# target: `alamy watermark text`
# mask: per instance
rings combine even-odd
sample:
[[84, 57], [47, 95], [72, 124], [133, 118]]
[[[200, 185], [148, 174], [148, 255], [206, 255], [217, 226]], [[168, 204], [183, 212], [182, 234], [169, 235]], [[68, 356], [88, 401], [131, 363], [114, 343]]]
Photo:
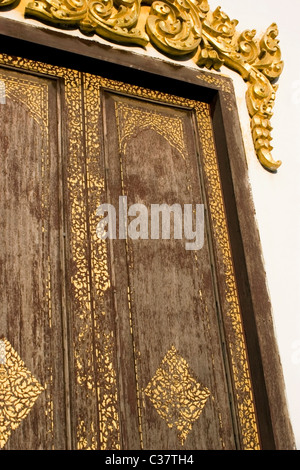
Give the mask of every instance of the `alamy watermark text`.
[[[180, 240], [185, 238], [185, 250], [199, 250], [203, 247], [204, 241], [204, 204], [187, 204], [181, 205], [176, 203], [172, 205], [164, 204], [151, 204], [150, 210], [143, 204], [138, 203], [128, 206], [127, 196], [119, 196], [119, 206], [117, 210], [114, 205], [106, 203], [99, 206], [96, 213], [101, 219], [98, 224], [96, 230], [98, 238], [105, 239], [121, 239], [146, 240], [171, 239], [172, 235], [174, 239]], [[117, 212], [118, 214], [118, 225], [117, 222]]]

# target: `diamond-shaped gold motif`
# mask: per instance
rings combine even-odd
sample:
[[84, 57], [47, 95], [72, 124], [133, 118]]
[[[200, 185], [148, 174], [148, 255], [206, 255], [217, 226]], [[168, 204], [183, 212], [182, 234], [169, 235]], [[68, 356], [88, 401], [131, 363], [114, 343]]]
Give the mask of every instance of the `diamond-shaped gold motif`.
[[194, 423], [199, 417], [211, 392], [196, 381], [190, 368], [186, 360], [179, 355], [175, 347], [173, 345], [165, 356], [160, 366], [144, 391], [145, 395], [148, 396], [158, 413], [167, 423], [170, 428], [176, 427], [178, 431], [178, 437], [182, 445], [183, 445]]
[[16, 429], [24, 418], [28, 415], [37, 398], [44, 389], [35, 378], [28, 370], [22, 360], [5, 337], [0, 340], [0, 449], [5, 445], [12, 431]]

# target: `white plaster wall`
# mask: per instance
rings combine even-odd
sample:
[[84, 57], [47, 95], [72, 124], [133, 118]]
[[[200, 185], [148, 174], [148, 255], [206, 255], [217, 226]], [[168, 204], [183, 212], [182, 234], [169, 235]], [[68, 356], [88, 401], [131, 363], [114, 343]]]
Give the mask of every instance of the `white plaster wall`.
[[[300, 32], [299, 28], [300, 4], [299, 0], [286, 0], [283, 8], [282, 0], [208, 0], [212, 10], [220, 5], [230, 18], [239, 20], [238, 30], [256, 29], [259, 36], [271, 23], [276, 22], [279, 27], [279, 37], [285, 68], [280, 79], [272, 122], [273, 128], [273, 158], [283, 162], [277, 174], [268, 173], [258, 162], [254, 151], [245, 99], [246, 84], [236, 73], [223, 68], [222, 73], [231, 77], [234, 81], [249, 169], [249, 176], [252, 188], [261, 240], [277, 338], [284, 374], [288, 407], [298, 449], [300, 449], [300, 269], [300, 55], [298, 51], [300, 43]], [[20, 21], [24, 21], [23, 11], [27, 0], [22, 0], [17, 10], [0, 13], [0, 15]], [[145, 51], [135, 47], [130, 49], [139, 54], [151, 55], [169, 61], [150, 46]], [[41, 27], [41, 23], [34, 20], [26, 20], [27, 23]], [[90, 40], [106, 43], [106, 41], [93, 36]], [[193, 61], [187, 61], [186, 66], [197, 68]], [[82, 36], [79, 31], [72, 31], [67, 34]]]
[[248, 118], [244, 97], [245, 85], [239, 77], [234, 79], [236, 92], [242, 124], [249, 168], [249, 173], [261, 239], [270, 295], [273, 307], [273, 314], [279, 350], [285, 378], [287, 398], [291, 420], [295, 436], [297, 448], [300, 449], [300, 56], [299, 52], [300, 32], [298, 21], [300, 10], [300, 0], [286, 0], [283, 8], [282, 0], [210, 0], [211, 9], [221, 4], [223, 10], [231, 17], [239, 20], [238, 30], [242, 31], [246, 29], [256, 29], [258, 34], [265, 30], [272, 22], [276, 22], [279, 28], [279, 38], [285, 67], [280, 79], [272, 121], [273, 131], [273, 158], [283, 162], [276, 175], [269, 173], [257, 164], [247, 122]]

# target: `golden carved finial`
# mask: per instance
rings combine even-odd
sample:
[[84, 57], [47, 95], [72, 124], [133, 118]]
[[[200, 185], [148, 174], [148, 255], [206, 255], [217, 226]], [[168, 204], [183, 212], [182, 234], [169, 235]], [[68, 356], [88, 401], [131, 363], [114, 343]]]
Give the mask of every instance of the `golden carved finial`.
[[[223, 64], [238, 72], [248, 84], [247, 101], [254, 144], [259, 161], [269, 170], [276, 171], [282, 162], [273, 160], [271, 153], [271, 120], [276, 88], [274, 82], [281, 74], [283, 67], [278, 38], [278, 27], [273, 23], [259, 41], [256, 37], [256, 30], [247, 30], [240, 33], [236, 30], [239, 21], [232, 20], [219, 7], [214, 11], [210, 10], [207, 0], [38, 0], [27, 4], [26, 14], [61, 27], [77, 27], [85, 33], [94, 33], [118, 43], [145, 46], [150, 42], [162, 52], [174, 57], [195, 55], [198, 66], [218, 70]], [[141, 4], [148, 5], [149, 9], [145, 25], [139, 23]], [[12, 0], [0, 0], [0, 6], [6, 3]]]
[[274, 23], [270, 26], [260, 40], [255, 39], [256, 31], [247, 30], [238, 34], [235, 29], [237, 21], [231, 21], [227, 15], [221, 13], [219, 8], [203, 22], [203, 35], [205, 39], [206, 49], [200, 52], [198, 63], [199, 66], [214, 67], [221, 63], [238, 72], [247, 83], [248, 87], [246, 98], [249, 114], [251, 118], [251, 128], [255, 149], [259, 160], [264, 167], [271, 171], [277, 171], [282, 161], [275, 161], [272, 156], [271, 135], [272, 128], [270, 123], [277, 87], [272, 82], [279, 77], [283, 69], [283, 64], [277, 38], [278, 28]]

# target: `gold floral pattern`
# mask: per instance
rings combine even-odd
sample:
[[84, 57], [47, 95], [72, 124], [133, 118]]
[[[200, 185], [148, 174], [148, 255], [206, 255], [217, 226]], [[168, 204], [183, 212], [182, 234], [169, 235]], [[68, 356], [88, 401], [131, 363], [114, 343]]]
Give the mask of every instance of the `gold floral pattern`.
[[6, 338], [0, 339], [0, 449], [5, 445], [12, 431], [15, 430], [26, 417], [44, 388], [27, 368], [23, 361], [16, 352]]
[[169, 428], [177, 427], [179, 442], [183, 444], [192, 428], [194, 422], [199, 418], [202, 411], [211, 392], [196, 380], [186, 360], [180, 356], [175, 347], [172, 346], [165, 356], [155, 374], [143, 392], [149, 397], [152, 403], [160, 416], [166, 421]]

